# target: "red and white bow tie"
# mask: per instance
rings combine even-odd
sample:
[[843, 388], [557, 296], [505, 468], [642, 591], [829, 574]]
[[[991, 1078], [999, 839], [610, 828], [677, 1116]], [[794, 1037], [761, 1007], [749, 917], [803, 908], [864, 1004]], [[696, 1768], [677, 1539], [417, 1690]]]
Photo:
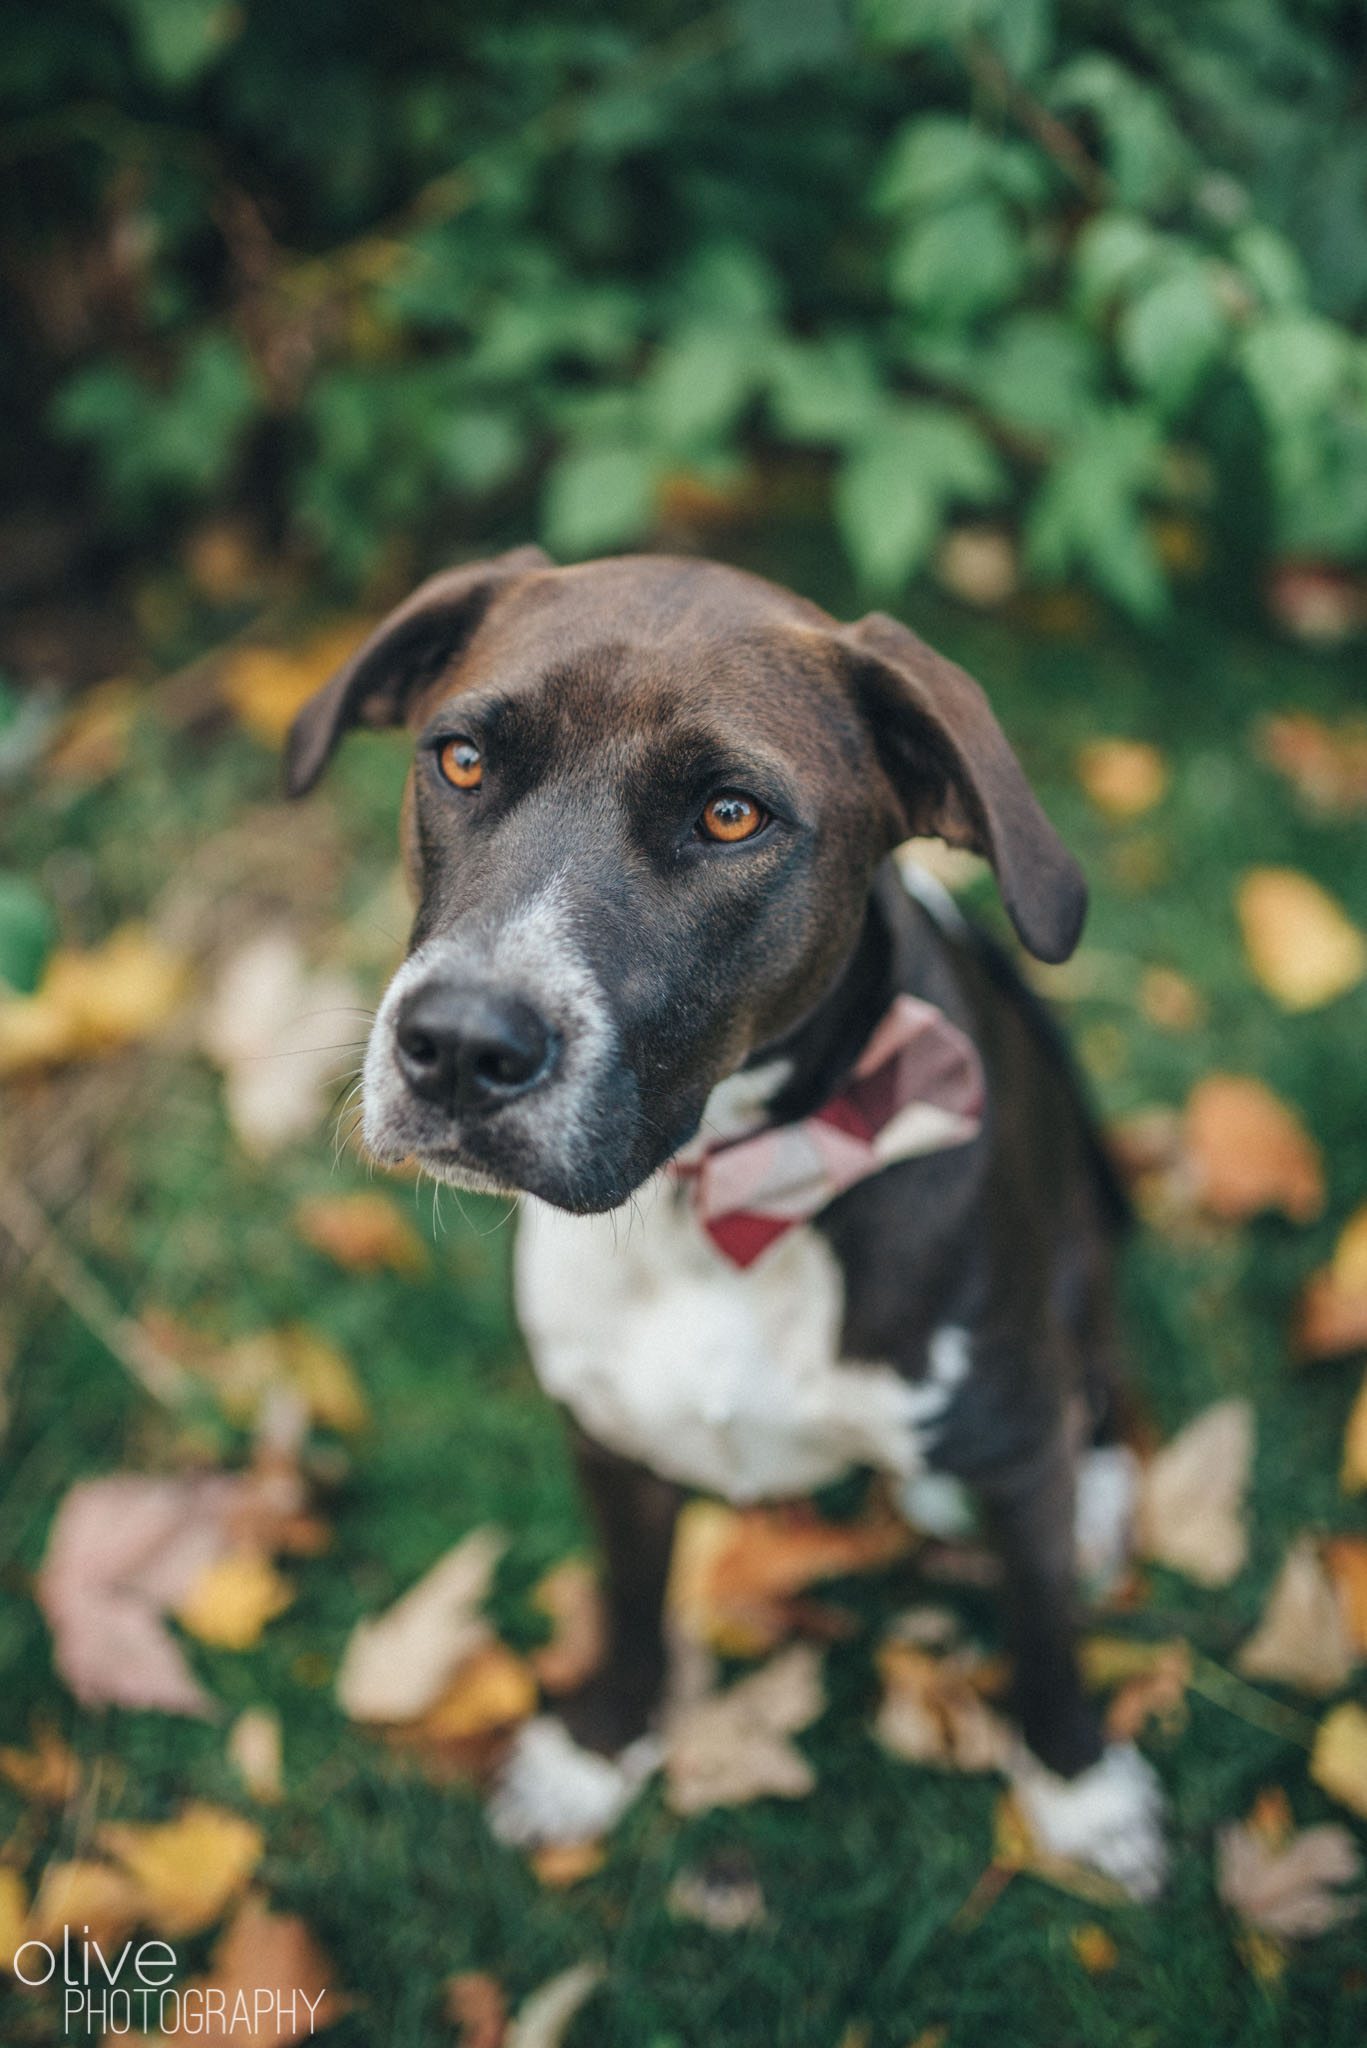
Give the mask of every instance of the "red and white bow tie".
[[977, 1136], [981, 1123], [985, 1088], [981, 1063], [972, 1041], [933, 1004], [899, 993], [869, 1040], [850, 1078], [840, 1091], [808, 1117], [731, 1140], [711, 1141], [702, 1133], [674, 1156], [670, 1169], [690, 1184], [695, 1209], [706, 1232], [731, 1263], [746, 1268], [781, 1234], [818, 1213], [847, 1188], [898, 1161], [963, 1144]]

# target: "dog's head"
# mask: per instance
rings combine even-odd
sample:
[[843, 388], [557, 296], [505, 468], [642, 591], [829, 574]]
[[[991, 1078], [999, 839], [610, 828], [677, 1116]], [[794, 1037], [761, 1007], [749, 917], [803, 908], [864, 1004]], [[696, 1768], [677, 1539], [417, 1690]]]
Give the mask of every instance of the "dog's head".
[[1086, 904], [1081, 876], [1044, 817], [978, 685], [891, 618], [877, 614], [844, 628], [816, 607], [752, 575], [702, 561], [636, 556], [559, 569], [533, 547], [434, 577], [397, 609], [300, 713], [289, 739], [289, 789], [306, 792], [350, 725], [409, 723], [418, 737], [402, 823], [405, 858], [418, 905], [410, 946], [375, 1019], [364, 1070], [364, 1143], [381, 1162], [415, 1154], [433, 1176], [464, 1187], [529, 1191], [572, 1211], [613, 1208], [692, 1135], [712, 1086], [798, 1023], [834, 984], [858, 940], [874, 867], [904, 837], [934, 834], [987, 855], [1020, 938], [1041, 959], [1062, 960], [1074, 947]]

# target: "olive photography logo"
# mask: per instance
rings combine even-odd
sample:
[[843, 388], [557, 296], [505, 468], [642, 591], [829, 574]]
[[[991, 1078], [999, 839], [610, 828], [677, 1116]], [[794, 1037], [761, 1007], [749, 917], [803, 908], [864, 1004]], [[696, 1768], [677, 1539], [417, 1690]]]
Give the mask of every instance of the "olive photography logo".
[[280, 1987], [230, 1988], [210, 1983], [176, 1987], [171, 1982], [179, 1963], [173, 1947], [162, 1939], [149, 1938], [136, 1947], [130, 1938], [116, 1955], [106, 1958], [100, 1943], [84, 1928], [79, 1938], [65, 1925], [59, 1948], [31, 1938], [15, 1950], [10, 1966], [17, 1983], [29, 1989], [60, 1988], [63, 2004], [63, 2035], [115, 2036], [158, 2029], [167, 2036], [197, 2036], [241, 2041], [295, 2039], [314, 2034], [316, 2017], [327, 1992], [320, 1989], [312, 1998], [301, 1989]]

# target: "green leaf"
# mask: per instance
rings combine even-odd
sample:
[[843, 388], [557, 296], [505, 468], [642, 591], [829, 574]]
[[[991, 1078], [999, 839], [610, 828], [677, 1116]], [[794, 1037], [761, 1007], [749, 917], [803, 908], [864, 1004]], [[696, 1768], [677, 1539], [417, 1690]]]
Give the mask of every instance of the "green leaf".
[[937, 43], [959, 44], [977, 26], [982, 15], [995, 13], [998, 0], [862, 0], [861, 12], [866, 32], [875, 43], [891, 48], [916, 48]]
[[970, 420], [944, 406], [904, 406], [881, 423], [878, 433], [848, 458], [835, 481], [835, 514], [842, 537], [863, 584], [873, 592], [894, 592], [928, 555], [940, 531], [947, 506], [958, 498], [980, 503], [999, 495], [1005, 481], [991, 448]]
[[1230, 239], [1230, 252], [1232, 259], [1271, 311], [1288, 311], [1304, 306], [1307, 290], [1304, 268], [1296, 251], [1283, 235], [1262, 223], [1250, 222]]
[[1239, 356], [1245, 375], [1267, 420], [1275, 427], [1306, 420], [1323, 411], [1337, 395], [1351, 362], [1351, 346], [1343, 330], [1330, 322], [1311, 315], [1289, 313], [1269, 317], [1246, 331]]
[[472, 410], [438, 417], [429, 434], [429, 444], [440, 472], [455, 483], [475, 493], [485, 493], [515, 474], [523, 458], [524, 440], [515, 422], [507, 414], [486, 410]]
[[205, 70], [242, 29], [242, 12], [228, 0], [117, 0], [120, 10], [128, 20], [143, 66], [155, 81], [172, 88], [189, 84]]
[[743, 327], [695, 324], [670, 337], [657, 353], [642, 392], [647, 412], [662, 443], [684, 447], [696, 439], [714, 436], [730, 424], [760, 376], [763, 365], [752, 334]]
[[844, 443], [867, 432], [884, 401], [871, 352], [862, 336], [851, 334], [810, 342], [784, 340], [773, 348], [768, 366], [770, 406], [778, 429], [791, 440], [821, 444]]
[[1157, 481], [1160, 446], [1157, 421], [1139, 409], [1115, 407], [1092, 418], [1045, 476], [1030, 511], [1026, 529], [1027, 557], [1033, 567], [1046, 575], [1060, 576], [1076, 563], [1088, 569], [1103, 589], [1139, 617], [1154, 617], [1166, 607], [1167, 592], [1162, 570], [1142, 517], [1143, 494]]
[[1099, 367], [1098, 352], [1090, 337], [1057, 314], [1025, 311], [1004, 322], [990, 350], [982, 357], [974, 372], [974, 386], [995, 415], [1015, 426], [1047, 435], [1071, 436], [1094, 401]]
[[1026, 267], [1025, 247], [1004, 206], [995, 198], [984, 196], [950, 204], [914, 226], [898, 240], [890, 256], [889, 280], [894, 296], [932, 319], [951, 323], [965, 321], [1009, 299], [1020, 286]]
[[1118, 325], [1117, 346], [1122, 361], [1138, 386], [1151, 394], [1166, 413], [1176, 413], [1186, 404], [1201, 377], [1220, 353], [1228, 327], [1209, 267], [1194, 260], [1178, 265], [1141, 292], [1127, 305]]
[[0, 872], [0, 983], [21, 994], [31, 994], [37, 987], [56, 933], [55, 919], [47, 902], [33, 885], [21, 876]]
[[1077, 57], [1056, 76], [1049, 99], [1062, 110], [1080, 106], [1092, 113], [1101, 127], [1107, 146], [1108, 169], [1118, 197], [1126, 205], [1143, 209], [1160, 208], [1180, 197], [1190, 179], [1193, 157], [1190, 147], [1172, 120], [1159, 94], [1111, 57], [1094, 50]]
[[992, 139], [973, 122], [949, 115], [926, 114], [906, 123], [893, 139], [875, 189], [875, 203], [882, 211], [914, 210], [955, 198], [974, 188], [989, 175], [994, 147]]
[[555, 555], [574, 558], [639, 539], [653, 524], [657, 463], [650, 451], [635, 445], [573, 447], [558, 459], [548, 475], [541, 522], [545, 540]]
[[1108, 315], [1116, 297], [1132, 289], [1164, 259], [1164, 241], [1146, 222], [1135, 214], [1111, 211], [1094, 216], [1079, 236], [1073, 252], [1074, 297], [1085, 318], [1098, 323]]

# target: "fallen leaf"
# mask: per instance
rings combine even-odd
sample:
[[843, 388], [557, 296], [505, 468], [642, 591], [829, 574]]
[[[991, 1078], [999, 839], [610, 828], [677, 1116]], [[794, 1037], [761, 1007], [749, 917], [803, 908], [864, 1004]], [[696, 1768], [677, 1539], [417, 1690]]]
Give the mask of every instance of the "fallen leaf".
[[589, 1839], [576, 1842], [544, 1844], [531, 1853], [530, 1862], [534, 1874], [541, 1884], [552, 1889], [567, 1889], [601, 1869], [606, 1860], [606, 1849], [601, 1840]]
[[1185, 1724], [1187, 1713], [1187, 1690], [1191, 1680], [1192, 1663], [1190, 1647], [1182, 1640], [1152, 1646], [1154, 1654], [1147, 1670], [1137, 1671], [1122, 1683], [1107, 1706], [1103, 1727], [1110, 1742], [1131, 1742], [1154, 1720], [1164, 1734], [1176, 1735]]
[[503, 1643], [490, 1638], [465, 1655], [439, 1695], [412, 1725], [413, 1738], [438, 1743], [461, 1742], [533, 1715], [539, 1702], [536, 1682], [528, 1663]]
[[115, 1052], [150, 1035], [178, 1008], [187, 986], [185, 963], [151, 938], [142, 925], [130, 924], [118, 928], [99, 948], [84, 953], [60, 947], [49, 956], [39, 989], [29, 996], [0, 993], [0, 1077], [33, 1067], [56, 1065]]
[[1080, 1964], [1091, 1975], [1106, 1974], [1119, 1962], [1119, 1949], [1110, 1934], [1097, 1923], [1085, 1923], [1070, 1930], [1069, 1939]]
[[355, 1720], [412, 1721], [432, 1707], [463, 1662], [492, 1641], [492, 1630], [480, 1611], [507, 1540], [494, 1529], [480, 1527], [447, 1552], [412, 1588], [380, 1616], [357, 1622], [347, 1643], [336, 1681], [336, 1695], [345, 1713]]
[[1254, 1449], [1255, 1427], [1252, 1405], [1245, 1399], [1218, 1402], [1194, 1419], [1142, 1469], [1135, 1524], [1136, 1552], [1207, 1586], [1225, 1585], [1239, 1573], [1247, 1557], [1248, 1536], [1243, 1507]]
[[552, 1639], [532, 1652], [529, 1662], [543, 1691], [555, 1697], [576, 1690], [601, 1664], [605, 1651], [605, 1619], [596, 1574], [584, 1560], [569, 1557], [543, 1576], [531, 1593], [531, 1603], [548, 1616], [553, 1624]]
[[276, 1804], [283, 1798], [283, 1743], [280, 1717], [272, 1707], [246, 1708], [236, 1719], [229, 1733], [225, 1752], [252, 1798], [261, 1804]]
[[1328, 1887], [1352, 1882], [1361, 1874], [1361, 1862], [1349, 1832], [1337, 1823], [1317, 1826], [1293, 1834], [1285, 1845], [1273, 1846], [1252, 1826], [1235, 1823], [1219, 1830], [1216, 1843], [1216, 1885], [1219, 1896], [1247, 1926], [1276, 1936], [1302, 1937], [1317, 1935], [1357, 1914], [1362, 1900], [1335, 1894]]
[[344, 1434], [355, 1434], [369, 1424], [371, 1412], [349, 1361], [332, 1345], [301, 1324], [288, 1324], [274, 1329], [255, 1332], [202, 1357], [198, 1367], [210, 1381], [228, 1419], [250, 1424], [274, 1389], [286, 1388], [299, 1395], [313, 1421]]
[[350, 1272], [371, 1273], [387, 1268], [403, 1277], [417, 1277], [427, 1269], [428, 1251], [412, 1225], [383, 1193], [360, 1191], [340, 1195], [307, 1198], [296, 1205], [292, 1219], [295, 1230], [304, 1241]]
[[524, 2000], [506, 2034], [504, 2048], [558, 2048], [570, 2024], [582, 2006], [605, 1979], [606, 1973], [600, 1963], [582, 1962], [559, 1974]]
[[697, 1922], [717, 1932], [733, 1932], [765, 1922], [766, 1902], [747, 1856], [722, 1851], [702, 1865], [685, 1868], [676, 1875], [666, 1895], [666, 1907], [672, 1917]]
[[1340, 1482], [1344, 1491], [1350, 1493], [1359, 1492], [1367, 1488], [1367, 1373], [1365, 1373], [1346, 1426], [1341, 1465]]
[[1297, 1225], [1313, 1221], [1324, 1208], [1325, 1190], [1322, 1154], [1293, 1111], [1260, 1081], [1250, 1077], [1213, 1072], [1193, 1087], [1184, 1115], [1183, 1147], [1192, 1168], [1195, 1197], [1208, 1213], [1223, 1221], [1240, 1223], [1266, 1210], [1278, 1210]]
[[878, 1740], [891, 1753], [909, 1761], [965, 1772], [1005, 1769], [1013, 1738], [1009, 1724], [984, 1702], [983, 1687], [999, 1690], [1001, 1669], [971, 1650], [959, 1649], [936, 1655], [912, 1643], [891, 1638], [881, 1644], [876, 1661], [885, 1689], [873, 1730]]
[[1124, 820], [1140, 816], [1156, 806], [1166, 792], [1169, 777], [1166, 764], [1159, 750], [1150, 743], [1105, 737], [1088, 743], [1078, 750], [1076, 768], [1079, 780], [1090, 801], [1109, 818]]
[[1367, 940], [1325, 889], [1297, 870], [1275, 867], [1249, 869], [1238, 887], [1236, 905], [1251, 972], [1260, 985], [1289, 1013], [1319, 1008], [1354, 988], [1367, 972]]
[[54, 779], [90, 783], [106, 780], [122, 766], [140, 695], [136, 685], [126, 678], [111, 678], [83, 694], [77, 707], [62, 721], [44, 761], [45, 772]]
[[201, 1641], [224, 1649], [243, 1650], [256, 1646], [267, 1623], [286, 1609], [294, 1598], [294, 1588], [259, 1551], [238, 1550], [205, 1564], [172, 1610], [182, 1627]]
[[1364, 617], [1363, 596], [1353, 576], [1316, 562], [1284, 558], [1274, 564], [1268, 587], [1268, 605], [1276, 622], [1295, 637], [1311, 645], [1334, 646], [1349, 638]]
[[226, 1111], [237, 1139], [249, 1154], [261, 1159], [316, 1128], [334, 1099], [337, 1077], [357, 1059], [357, 1019], [364, 1012], [359, 987], [350, 977], [334, 970], [309, 971], [299, 941], [284, 928], [256, 934], [223, 961], [200, 1028], [204, 1051], [224, 1071]]
[[[20, 1872], [0, 1864], [0, 1971], [13, 1974], [17, 1952], [29, 1937], [27, 1893]], [[39, 1956], [34, 1958], [34, 1965], [24, 1964], [26, 1970], [43, 1969], [43, 1959]]]
[[1331, 1797], [1367, 1819], [1367, 1711], [1350, 1701], [1330, 1710], [1318, 1728], [1309, 1768], [1311, 1776]]
[[965, 602], [983, 608], [999, 606], [1015, 593], [1020, 578], [1015, 539], [1005, 529], [976, 523], [958, 526], [946, 536], [937, 553], [934, 566], [937, 579], [950, 593]]
[[[270, 1913], [259, 1898], [248, 1896], [214, 1947], [210, 1975], [181, 1990], [182, 2029], [164, 2039], [175, 2048], [198, 2048], [202, 2040], [249, 2040], [254, 2048], [286, 2048], [336, 2022], [352, 2002], [327, 1986], [334, 1973], [304, 1921], [296, 1916]], [[222, 1994], [221, 2017], [209, 2001], [194, 2009], [192, 2026], [187, 1990]], [[269, 2003], [263, 2003], [266, 1992], [274, 1994]]]
[[1161, 965], [1144, 968], [1140, 981], [1139, 999], [1142, 1015], [1159, 1029], [1180, 1034], [1191, 1032], [1205, 1023], [1208, 1015], [1205, 999], [1192, 982], [1175, 970]]
[[34, 1748], [28, 1751], [15, 1747], [0, 1747], [0, 1773], [25, 1799], [54, 1806], [63, 1806], [75, 1797], [80, 1781], [80, 1768], [78, 1759], [56, 1730], [49, 1725], [39, 1725], [34, 1732]]
[[1131, 1894], [1116, 1880], [1073, 1859], [1042, 1849], [1036, 1843], [1020, 1802], [1012, 1791], [1002, 1793], [995, 1808], [993, 1864], [1000, 1873], [1025, 1872], [1091, 1904], [1104, 1906], [1132, 1904]]
[[131, 1872], [92, 1858], [50, 1862], [43, 1871], [29, 1919], [28, 1936], [52, 1946], [60, 1945], [65, 1927], [80, 1928], [105, 1946], [122, 1941], [144, 1917], [144, 1894]]
[[218, 687], [223, 698], [249, 732], [269, 746], [281, 745], [298, 710], [355, 650], [369, 629], [370, 621], [347, 618], [325, 628], [295, 647], [252, 645], [237, 648], [225, 657], [219, 669]]
[[1345, 1355], [1367, 1347], [1367, 1285], [1342, 1282], [1334, 1262], [1309, 1276], [1298, 1302], [1292, 1330], [1292, 1348], [1298, 1360], [1311, 1362]]
[[1340, 1610], [1350, 1639], [1358, 1653], [1367, 1653], [1367, 1537], [1344, 1536], [1329, 1539], [1324, 1546], [1325, 1564], [1339, 1597]]
[[1367, 721], [1352, 717], [1333, 727], [1308, 712], [1276, 715], [1263, 722], [1258, 743], [1263, 757], [1290, 780], [1300, 798], [1313, 813], [1325, 817], [1349, 817], [1367, 811]]
[[754, 1656], [774, 1647], [791, 1630], [793, 1597], [814, 1583], [880, 1568], [913, 1548], [916, 1540], [905, 1520], [882, 1503], [855, 1522], [828, 1522], [807, 1505], [735, 1509], [713, 1501], [689, 1502], [679, 1521], [667, 1603], [686, 1634], [726, 1655]]
[[816, 1782], [811, 1765], [787, 1738], [815, 1720], [823, 1709], [819, 1655], [809, 1644], [796, 1644], [779, 1653], [765, 1665], [720, 1693], [711, 1693], [683, 1707], [669, 1721], [666, 1731], [667, 1801], [678, 1814], [693, 1814], [715, 1806], [740, 1804], [768, 1794], [790, 1798], [807, 1796]]
[[1240, 1649], [1234, 1662], [1241, 1674], [1290, 1684], [1305, 1693], [1324, 1696], [1342, 1688], [1357, 1658], [1335, 1585], [1321, 1562], [1318, 1547], [1312, 1538], [1304, 1534], [1291, 1545], [1273, 1588], [1257, 1630]]
[[507, 2018], [506, 1996], [498, 1980], [483, 1971], [466, 1971], [449, 1976], [444, 1984], [443, 2003], [444, 2018], [460, 2029], [458, 2048], [502, 2048]]
[[175, 1820], [159, 1824], [106, 1822], [97, 1830], [96, 1845], [131, 1877], [142, 1895], [141, 1919], [167, 1938], [194, 1933], [218, 1921], [230, 1900], [244, 1888], [265, 1851], [265, 1836], [255, 1822], [227, 1809], [204, 1802], [190, 1802]]
[[59, 1673], [84, 1705], [110, 1704], [203, 1716], [213, 1712], [212, 1699], [195, 1677], [162, 1619], [184, 1599], [205, 1568], [249, 1543], [265, 1551], [303, 1505], [303, 1484], [297, 1472], [275, 1460], [263, 1459], [251, 1471], [170, 1478], [121, 1473], [79, 1482], [64, 1496], [52, 1526], [35, 1589], [53, 1636], [54, 1658]]

